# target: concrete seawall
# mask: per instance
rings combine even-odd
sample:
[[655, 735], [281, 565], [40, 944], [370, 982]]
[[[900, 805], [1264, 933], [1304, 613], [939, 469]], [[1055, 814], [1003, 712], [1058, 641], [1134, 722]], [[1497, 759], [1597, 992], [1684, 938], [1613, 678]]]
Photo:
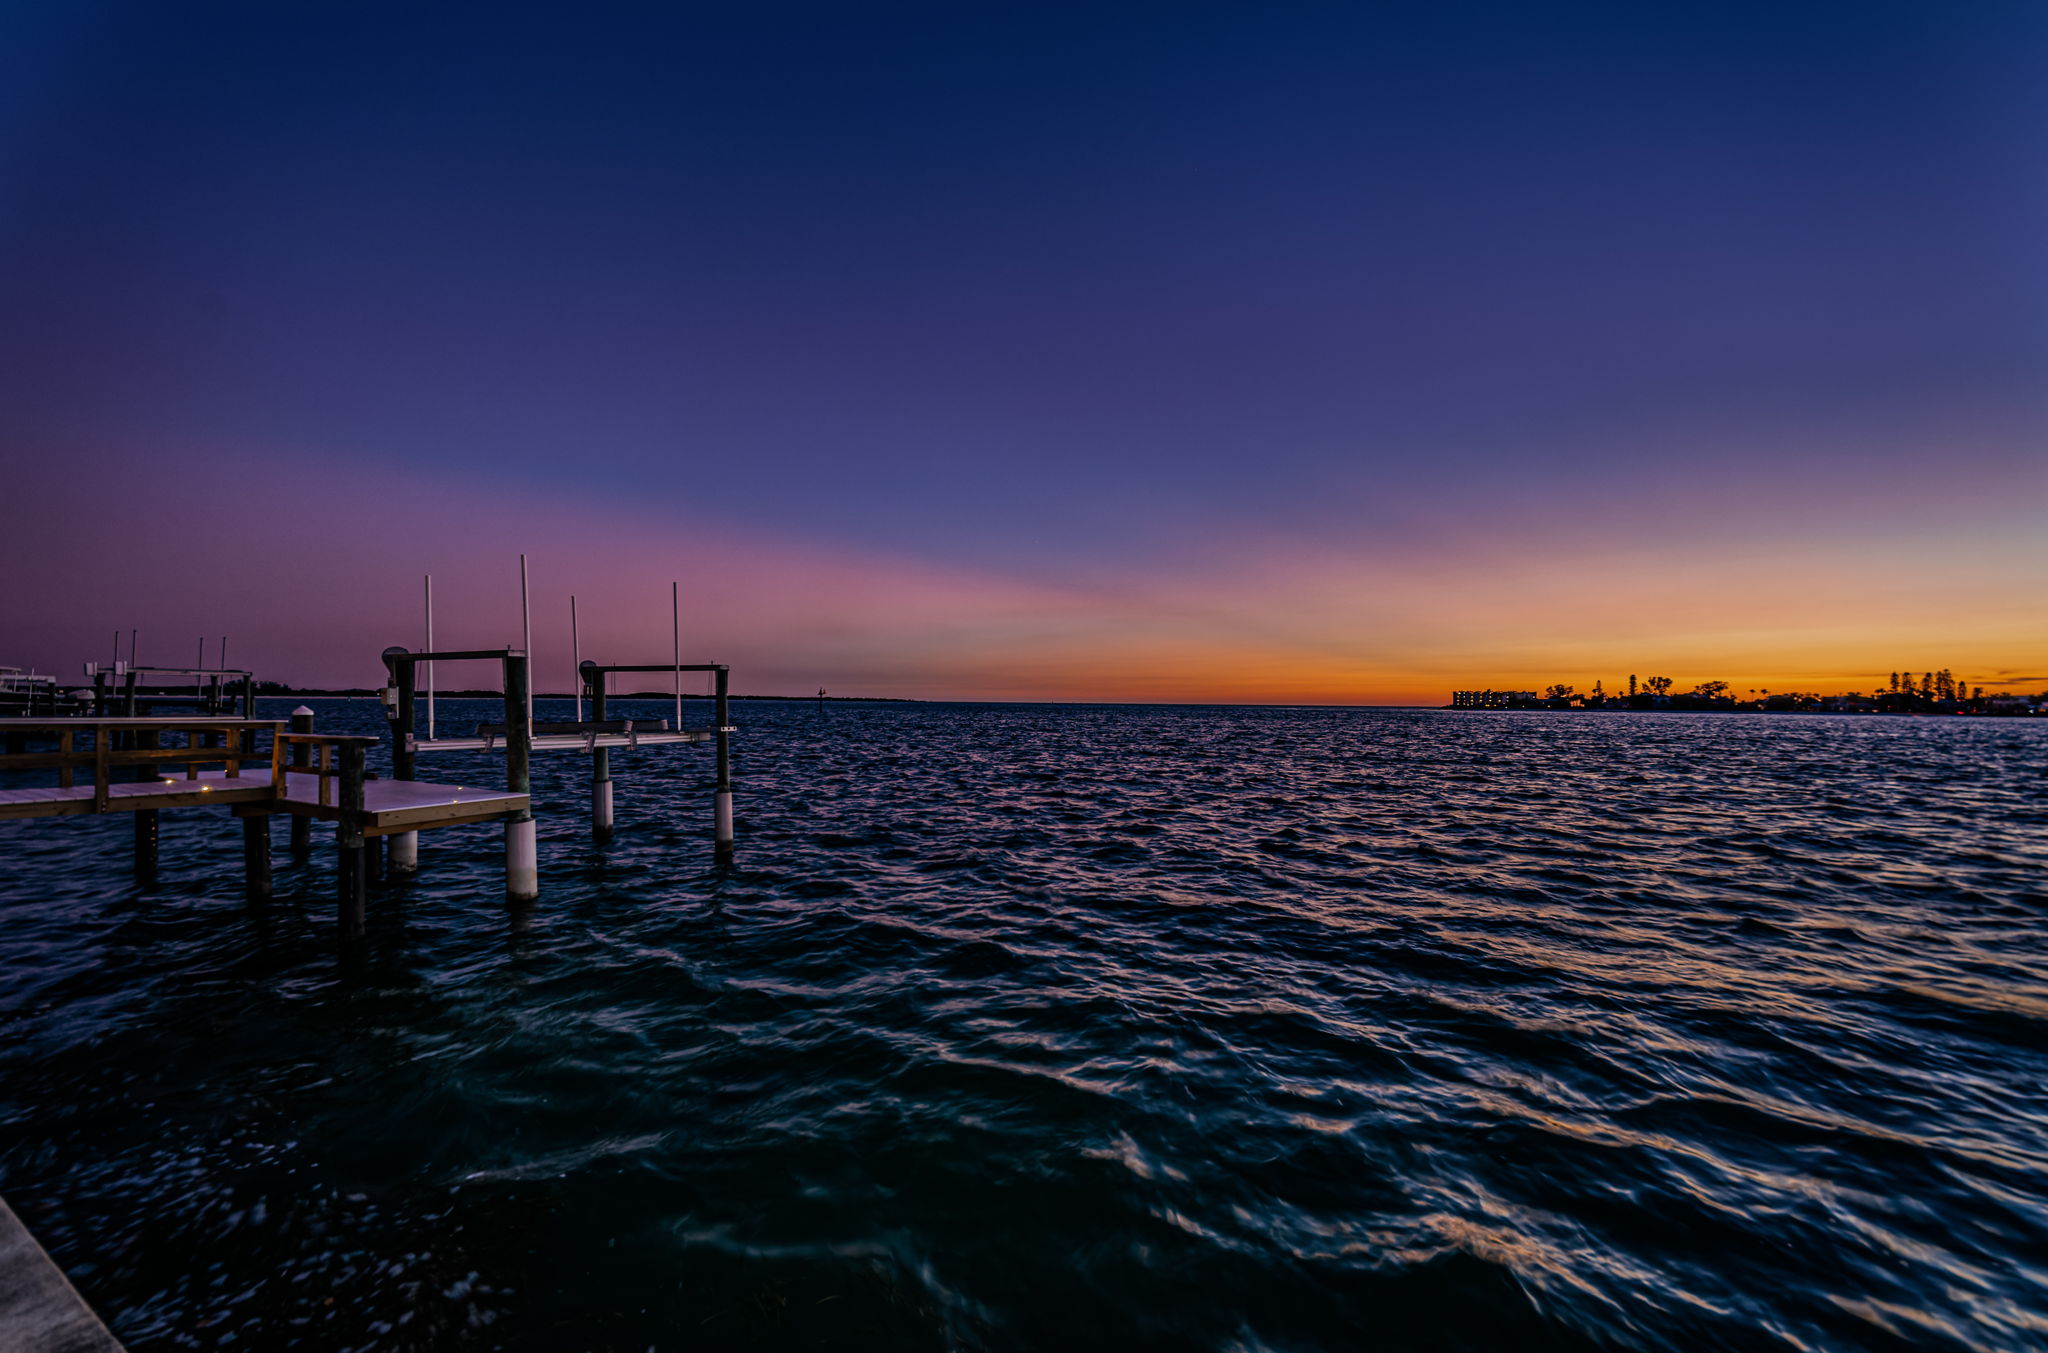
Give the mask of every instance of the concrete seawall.
[[0, 1348], [9, 1353], [122, 1353], [121, 1346], [6, 1204], [0, 1199]]

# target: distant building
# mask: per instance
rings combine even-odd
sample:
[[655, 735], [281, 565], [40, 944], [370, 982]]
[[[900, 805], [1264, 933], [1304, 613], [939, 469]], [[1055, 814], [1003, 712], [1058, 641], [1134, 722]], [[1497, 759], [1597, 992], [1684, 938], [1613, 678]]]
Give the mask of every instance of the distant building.
[[1544, 703], [1534, 691], [1499, 691], [1487, 689], [1476, 691], [1454, 691], [1451, 707], [1457, 709], [1513, 709], [1542, 707]]

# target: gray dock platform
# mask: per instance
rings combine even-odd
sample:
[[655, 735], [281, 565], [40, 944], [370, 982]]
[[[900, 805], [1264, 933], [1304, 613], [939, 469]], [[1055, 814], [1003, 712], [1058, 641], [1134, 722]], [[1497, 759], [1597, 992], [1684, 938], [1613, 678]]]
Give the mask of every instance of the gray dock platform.
[[0, 1348], [9, 1353], [123, 1353], [122, 1347], [6, 1204], [0, 1199]]

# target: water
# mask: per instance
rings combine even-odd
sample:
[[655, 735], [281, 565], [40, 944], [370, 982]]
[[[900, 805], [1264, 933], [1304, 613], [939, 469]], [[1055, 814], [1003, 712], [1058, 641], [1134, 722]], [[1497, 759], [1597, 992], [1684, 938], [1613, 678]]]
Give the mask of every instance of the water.
[[[585, 840], [581, 756], [537, 756], [544, 898], [528, 919], [507, 923], [495, 827], [425, 836], [421, 880], [376, 900], [364, 951], [338, 959], [328, 859], [279, 871], [280, 902], [256, 914], [239, 902], [237, 831], [226, 815], [166, 815], [161, 881], [127, 884], [125, 819], [0, 824], [0, 1187], [132, 1348], [473, 1349], [2031, 1349], [2048, 1346], [2048, 724], [2006, 721], [1202, 709], [739, 705], [740, 860], [724, 874], [709, 859], [708, 755], [692, 748], [618, 754], [620, 835], [601, 853]], [[370, 726], [374, 705], [322, 703], [322, 727]]]

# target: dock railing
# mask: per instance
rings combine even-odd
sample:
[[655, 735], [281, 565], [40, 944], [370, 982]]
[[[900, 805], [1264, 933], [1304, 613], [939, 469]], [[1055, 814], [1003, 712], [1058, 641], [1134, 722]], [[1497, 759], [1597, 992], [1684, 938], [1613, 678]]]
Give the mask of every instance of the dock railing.
[[364, 932], [370, 862], [367, 849], [365, 788], [367, 751], [381, 740], [373, 736], [288, 732], [279, 731], [272, 740], [271, 769], [274, 798], [281, 806], [288, 797], [288, 775], [312, 775], [318, 779], [313, 798], [319, 807], [336, 809], [337, 887], [343, 934], [356, 938]]
[[[6, 720], [8, 734], [57, 738], [57, 750], [0, 754], [0, 772], [56, 769], [60, 788], [73, 789], [78, 771], [89, 770], [92, 777], [94, 813], [109, 812], [115, 768], [184, 764], [186, 780], [197, 781], [202, 766], [221, 765], [228, 778], [240, 778], [243, 762], [261, 761], [265, 753], [255, 745], [258, 732], [277, 734], [284, 721], [214, 720], [106, 720], [70, 718], [45, 721]], [[160, 746], [164, 734], [185, 734], [186, 746]], [[80, 734], [91, 734], [91, 748], [80, 748]]]
[[347, 809], [352, 797], [359, 812], [363, 801], [367, 749], [382, 741], [375, 736], [279, 732], [274, 735], [271, 753], [271, 778], [275, 796], [281, 800], [288, 796], [288, 776], [294, 774], [318, 777], [314, 800], [320, 806]]

